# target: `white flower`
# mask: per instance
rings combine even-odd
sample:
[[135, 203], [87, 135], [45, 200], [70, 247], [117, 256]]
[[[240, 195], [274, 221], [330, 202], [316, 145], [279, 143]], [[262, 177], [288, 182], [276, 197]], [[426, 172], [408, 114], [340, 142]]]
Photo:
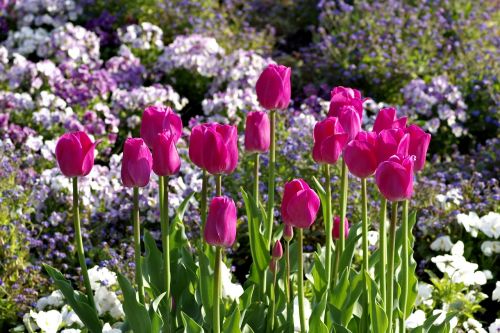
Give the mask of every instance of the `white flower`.
[[105, 267], [95, 266], [88, 270], [92, 290], [97, 290], [101, 285], [110, 286], [117, 284], [117, 278], [115, 273], [109, 270]]
[[62, 322], [62, 316], [60, 312], [56, 310], [51, 310], [46, 312], [42, 311], [36, 313], [32, 311], [30, 313], [31, 317], [34, 318], [36, 323], [41, 330], [47, 333], [56, 333], [58, 329]]
[[119, 329], [113, 329], [109, 323], [105, 323], [103, 327], [102, 333], [120, 333], [123, 332]]
[[81, 327], [83, 327], [84, 326], [82, 322], [76, 313], [72, 310], [70, 308], [68, 305], [64, 305], [62, 309], [61, 308], [62, 319], [66, 327], [67, 326], [71, 326], [75, 323]]
[[232, 283], [232, 275], [228, 267], [224, 264], [222, 264], [221, 269], [222, 297], [231, 299], [232, 300], [238, 300], [241, 295], [243, 294], [243, 290], [242, 286], [238, 283]]
[[61, 291], [57, 290], [53, 292], [48, 296], [40, 298], [37, 302], [36, 308], [40, 311], [46, 309], [44, 308], [48, 306], [55, 307], [59, 307], [63, 305], [64, 301], [64, 297]]
[[68, 328], [70, 329], [65, 329], [60, 332], [62, 333], [80, 333], [81, 331], [82, 330], [78, 329]]
[[124, 314], [122, 305], [117, 296], [114, 292], [110, 291], [105, 287], [101, 285], [95, 292], [94, 300], [95, 300], [97, 310], [100, 316], [102, 316], [108, 313], [114, 318], [117, 319], [123, 318]]
[[[448, 304], [444, 304], [442, 309], [433, 310], [432, 315], [440, 314], [438, 318], [434, 321], [434, 325], [441, 325], [444, 321], [446, 319], [447, 313], [448, 315], [447, 310], [443, 309], [448, 306], [446, 305]], [[453, 317], [449, 322], [450, 330], [449, 332], [453, 332], [453, 329], [457, 326], [458, 322], [458, 318], [457, 317]]]
[[479, 322], [473, 318], [469, 318], [466, 322], [463, 323], [463, 326], [465, 330], [469, 333], [487, 333], [485, 329], [483, 329], [483, 328], [480, 322]]
[[[304, 308], [305, 322], [305, 326], [308, 327], [308, 321], [312, 311], [310, 303], [307, 298], [304, 298]], [[299, 312], [298, 310], [293, 312], [294, 332], [301, 332], [300, 321]], [[294, 297], [294, 309], [298, 309], [299, 308], [298, 301], [298, 297]]]
[[459, 214], [457, 215], [457, 219], [458, 223], [462, 224], [466, 231], [471, 234], [472, 237], [477, 237], [478, 232], [478, 228], [480, 224], [480, 220], [478, 216], [475, 212], [469, 212], [469, 214], [468, 215], [464, 214]]
[[426, 317], [425, 312], [419, 309], [420, 310], [417, 310], [409, 316], [406, 320], [406, 327], [412, 329], [422, 325], [425, 321]]
[[378, 241], [379, 235], [378, 231], [369, 231], [368, 233], [368, 237], [367, 237], [369, 245], [372, 246], [373, 246], [377, 245]]
[[34, 151], [38, 151], [43, 145], [43, 137], [41, 136], [29, 136], [27, 140], [26, 141], [25, 145], [29, 148]]
[[442, 236], [437, 238], [431, 243], [430, 248], [434, 251], [442, 251], [449, 252], [451, 249], [453, 245], [450, 236]]
[[500, 241], [486, 241], [481, 244], [481, 249], [485, 256], [490, 256], [495, 253], [500, 253]]
[[451, 249], [451, 254], [455, 256], [463, 256], [464, 250], [464, 243], [461, 241], [459, 241], [453, 245]]
[[429, 284], [422, 282], [418, 282], [417, 289], [417, 297], [415, 303], [417, 306], [421, 304], [427, 305], [428, 306], [432, 306], [433, 301], [432, 298], [433, 286]]
[[500, 213], [491, 212], [486, 215], [480, 218], [479, 229], [486, 235], [489, 237], [497, 239], [500, 237]]
[[500, 302], [500, 281], [497, 281], [496, 284], [496, 286], [493, 292], [492, 293], [492, 300]]
[[489, 329], [489, 333], [496, 333], [500, 332], [500, 318], [498, 319], [497, 319], [490, 325], [488, 329]]

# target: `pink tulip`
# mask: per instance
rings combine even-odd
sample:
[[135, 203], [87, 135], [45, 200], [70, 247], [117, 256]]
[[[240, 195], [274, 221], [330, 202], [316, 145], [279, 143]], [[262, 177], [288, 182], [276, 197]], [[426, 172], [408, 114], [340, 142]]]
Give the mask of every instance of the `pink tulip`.
[[376, 147], [377, 163], [379, 164], [388, 159], [393, 155], [407, 156], [408, 155], [410, 136], [404, 133], [406, 132], [402, 129], [399, 128], [395, 129], [389, 129], [383, 130], [378, 134], [376, 143]]
[[362, 120], [359, 114], [353, 106], [344, 106], [340, 108], [338, 118], [341, 125], [344, 131], [344, 132], [348, 134], [348, 141], [353, 140], [361, 130], [361, 122]]
[[207, 219], [204, 231], [204, 238], [207, 243], [211, 245], [228, 247], [232, 246], [236, 238], [236, 233], [237, 213], [235, 204], [233, 200], [224, 196], [214, 197], [211, 202]]
[[366, 132], [362, 131], [357, 135], [356, 139], [348, 143], [344, 151], [344, 159], [349, 170], [352, 174], [360, 178], [365, 178], [374, 174], [377, 167], [376, 145], [377, 135], [375, 132]]
[[281, 258], [283, 254], [283, 249], [280, 240], [277, 240], [273, 248], [272, 253], [272, 257], [276, 259], [280, 259]]
[[[340, 217], [338, 216], [337, 215], [334, 219], [333, 224], [332, 235], [333, 239], [338, 240], [340, 237]], [[345, 218], [344, 221], [344, 233], [345, 239], [347, 239], [349, 231], [349, 224], [347, 218]]]
[[429, 145], [430, 144], [431, 136], [430, 134], [426, 133], [418, 126], [413, 124], [406, 128], [406, 133], [409, 133], [410, 139], [408, 154], [410, 155], [414, 155], [416, 159], [414, 167], [415, 171], [419, 171], [423, 169], [425, 164], [426, 156]]
[[318, 196], [303, 179], [295, 179], [285, 184], [285, 188], [281, 208], [281, 213], [284, 223], [299, 228], [309, 228], [314, 223], [320, 205], [320, 201]]
[[283, 237], [287, 242], [291, 241], [292, 238], [293, 240], [293, 227], [291, 225], [285, 224], [284, 227]]
[[101, 142], [99, 141], [92, 143], [86, 132], [81, 132], [66, 133], [60, 137], [57, 143], [55, 151], [57, 161], [60, 169], [63, 174], [68, 177], [76, 177], [88, 175], [92, 169], [94, 164], [94, 153], [95, 147]]
[[174, 137], [175, 144], [178, 141], [182, 133], [182, 123], [181, 119], [170, 107], [156, 106], [150, 106], [145, 109], [142, 118], [140, 133], [141, 138], [144, 140], [148, 147], [152, 148], [158, 134], [167, 131]]
[[381, 193], [387, 200], [394, 201], [399, 201], [407, 199], [410, 199], [413, 193], [413, 176], [414, 156], [410, 156], [402, 157], [397, 155], [393, 155], [388, 160], [381, 163], [377, 168], [375, 176], [376, 183]]
[[313, 158], [316, 162], [321, 163], [335, 164], [342, 153], [348, 139], [348, 134], [345, 133], [337, 117], [330, 117], [315, 124], [314, 133]]
[[272, 258], [269, 264], [269, 271], [274, 274], [275, 273], [278, 266], [277, 267], [277, 263], [275, 259], [273, 258]]
[[121, 172], [121, 176], [122, 182], [125, 187], [145, 187], [149, 182], [153, 162], [151, 153], [142, 138], [128, 138], [124, 144]]
[[175, 137], [168, 132], [158, 133], [156, 139], [153, 145], [153, 150], [152, 154], [153, 160], [153, 171], [159, 176], [169, 176], [175, 174], [179, 171], [181, 163], [175, 143]]
[[248, 152], [255, 152], [264, 153], [269, 150], [270, 142], [270, 122], [267, 113], [259, 111], [251, 112], [247, 114], [245, 130], [245, 150]]
[[397, 118], [396, 115], [397, 112], [395, 108], [391, 107], [386, 108], [382, 108], [378, 113], [375, 120], [373, 128], [373, 132], [379, 133], [383, 130], [388, 129], [400, 128], [404, 129], [407, 121], [407, 117]]
[[343, 107], [350, 106], [354, 108], [357, 112], [360, 119], [362, 119], [363, 109], [363, 100], [361, 99], [361, 95], [359, 91], [355, 89], [340, 86], [332, 89], [331, 93], [331, 97], [328, 116], [338, 117], [340, 116], [340, 112]]
[[291, 85], [290, 81], [291, 77], [291, 68], [282, 65], [270, 64], [263, 71], [257, 81], [256, 86], [256, 91], [258, 100], [261, 106], [267, 110], [278, 109], [286, 109], [290, 103], [291, 91]]

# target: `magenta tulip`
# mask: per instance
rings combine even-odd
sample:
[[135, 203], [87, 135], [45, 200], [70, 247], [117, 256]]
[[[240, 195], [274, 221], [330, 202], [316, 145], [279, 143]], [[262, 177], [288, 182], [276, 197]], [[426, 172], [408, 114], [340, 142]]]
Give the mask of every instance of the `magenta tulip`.
[[189, 157], [192, 162], [197, 166], [202, 169], [206, 169], [204, 163], [203, 153], [203, 149], [206, 132], [209, 127], [215, 127], [215, 123], [207, 123], [205, 124], [201, 124], [194, 126], [191, 132], [189, 143]]
[[411, 125], [405, 129], [407, 134], [408, 132], [410, 139], [408, 154], [410, 155], [414, 155], [416, 159], [415, 161], [414, 168], [415, 171], [419, 171], [423, 169], [425, 164], [427, 151], [430, 143], [431, 138], [430, 134], [424, 132], [421, 128], [416, 125]]
[[408, 155], [410, 136], [404, 133], [406, 132], [402, 129], [399, 128], [395, 129], [389, 129], [383, 130], [378, 134], [376, 143], [376, 147], [377, 163], [379, 164], [388, 159], [393, 155], [407, 156]]
[[413, 193], [413, 178], [414, 156], [410, 156], [402, 157], [397, 155], [393, 155], [388, 160], [381, 163], [377, 168], [375, 175], [376, 183], [381, 193], [387, 200], [394, 201], [399, 201], [407, 199], [410, 199]]
[[276, 259], [280, 259], [281, 258], [283, 254], [283, 249], [280, 240], [277, 240], [273, 248], [272, 253], [272, 257]]
[[255, 152], [264, 153], [269, 150], [270, 142], [270, 122], [267, 113], [259, 111], [251, 112], [247, 114], [245, 130], [245, 150], [248, 152]]
[[286, 224], [284, 226], [283, 237], [288, 243], [292, 238], [293, 240], [293, 227], [290, 225]]
[[361, 124], [362, 120], [359, 114], [353, 106], [345, 106], [340, 108], [338, 118], [341, 125], [344, 131], [344, 132], [348, 134], [348, 141], [353, 140], [361, 130]]
[[291, 68], [282, 65], [270, 64], [263, 71], [257, 81], [256, 86], [256, 91], [258, 100], [261, 106], [267, 110], [278, 109], [283, 109], [287, 108], [290, 102], [291, 94]]
[[152, 148], [153, 166], [153, 171], [159, 176], [169, 176], [175, 174], [179, 171], [181, 163], [175, 143], [175, 137], [168, 132], [158, 133]]
[[275, 259], [273, 257], [269, 263], [269, 271], [274, 274], [275, 272], [276, 274], [277, 264], [277, 263]]
[[281, 208], [281, 213], [284, 223], [299, 228], [309, 228], [314, 223], [320, 205], [320, 201], [318, 196], [303, 179], [295, 179], [285, 184], [285, 188]]
[[316, 162], [321, 163], [335, 164], [342, 152], [348, 140], [348, 134], [345, 133], [337, 117], [330, 117], [315, 124], [314, 133], [313, 158]]
[[204, 237], [206, 242], [211, 245], [228, 247], [232, 246], [236, 238], [236, 233], [237, 213], [235, 204], [233, 200], [225, 196], [218, 197], [214, 197], [210, 204], [209, 211], [204, 231]]
[[362, 119], [363, 107], [363, 100], [361, 99], [361, 95], [359, 91], [355, 89], [340, 86], [332, 89], [331, 93], [331, 97], [328, 116], [338, 117], [340, 116], [340, 112], [343, 107], [350, 106], [354, 108], [357, 112], [360, 119]]
[[144, 140], [148, 147], [152, 148], [158, 134], [165, 132], [169, 132], [174, 138], [175, 143], [178, 141], [182, 133], [182, 123], [181, 119], [170, 107], [156, 106], [150, 106], [145, 109], [142, 118], [140, 133], [140, 137]]
[[[340, 217], [338, 216], [337, 215], [334, 219], [333, 224], [332, 235], [333, 239], [338, 240], [340, 237]], [[347, 239], [349, 231], [349, 224], [347, 218], [345, 218], [344, 221], [344, 233], [345, 239]]]
[[57, 142], [55, 152], [57, 161], [60, 169], [63, 174], [68, 177], [76, 177], [88, 175], [92, 170], [94, 163], [94, 152], [95, 148], [101, 141], [92, 142], [86, 133], [79, 131], [80, 132], [67, 133], [61, 136]]
[[121, 172], [121, 176], [122, 182], [125, 187], [145, 187], [149, 182], [153, 162], [151, 153], [144, 141], [140, 138], [128, 138], [124, 144]]
[[378, 113], [375, 120], [373, 128], [373, 132], [379, 133], [383, 130], [388, 129], [392, 129], [399, 128], [404, 129], [407, 121], [407, 117], [397, 118], [396, 113], [397, 113], [396, 109], [392, 107], [382, 108]]
[[356, 139], [348, 143], [344, 151], [344, 159], [349, 170], [352, 174], [360, 178], [365, 178], [371, 176], [375, 171], [377, 167], [376, 143], [377, 135], [375, 132], [366, 132], [362, 131], [357, 135]]

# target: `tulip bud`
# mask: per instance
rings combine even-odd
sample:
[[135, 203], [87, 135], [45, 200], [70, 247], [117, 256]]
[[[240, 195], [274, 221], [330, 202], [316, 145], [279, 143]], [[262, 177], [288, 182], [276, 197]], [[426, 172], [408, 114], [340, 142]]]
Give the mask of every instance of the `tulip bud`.
[[124, 143], [121, 173], [122, 184], [126, 187], [144, 187], [149, 183], [152, 166], [152, 155], [142, 138], [128, 138]]
[[397, 112], [395, 108], [390, 107], [388, 108], [382, 108], [378, 113], [375, 120], [373, 128], [373, 132], [379, 133], [383, 130], [388, 129], [400, 128], [404, 129], [407, 121], [407, 117], [397, 118], [396, 115]]
[[291, 225], [285, 224], [284, 226], [284, 230], [283, 237], [287, 242], [291, 241], [293, 237], [293, 227]]
[[273, 248], [272, 253], [272, 257], [278, 260], [282, 257], [283, 253], [282, 245], [281, 244], [280, 240], [277, 240]]
[[407, 199], [410, 199], [413, 193], [413, 174], [414, 156], [409, 156], [403, 157], [396, 155], [394, 155], [387, 160], [381, 163], [377, 168], [375, 176], [376, 183], [380, 191], [385, 198], [390, 201], [399, 201]]
[[360, 119], [362, 119], [363, 107], [363, 100], [361, 99], [361, 95], [359, 91], [355, 89], [340, 86], [332, 89], [331, 93], [331, 97], [328, 116], [331, 117], [339, 117], [341, 108], [349, 106], [355, 109], [358, 114]]
[[57, 161], [60, 169], [63, 174], [68, 177], [76, 177], [88, 175], [92, 169], [94, 164], [94, 153], [95, 147], [101, 142], [99, 141], [92, 143], [86, 132], [79, 132], [67, 133], [61, 136], [57, 142], [55, 152]]
[[153, 150], [152, 154], [153, 160], [153, 171], [159, 176], [169, 176], [175, 174], [179, 171], [181, 162], [175, 144], [175, 137], [168, 132], [164, 132], [158, 134], [156, 139], [153, 145]]
[[273, 258], [272, 258], [269, 264], [269, 268], [270, 272], [274, 273], [272, 274], [276, 273], [277, 268], [278, 268], [276, 260]]
[[316, 162], [321, 163], [335, 164], [342, 153], [348, 139], [348, 134], [345, 133], [337, 117], [330, 117], [322, 121], [316, 123], [314, 130], [313, 158]]
[[148, 147], [152, 148], [158, 134], [160, 133], [167, 132], [173, 136], [175, 144], [178, 141], [182, 133], [182, 123], [181, 119], [170, 107], [156, 106], [150, 106], [145, 109], [142, 118], [140, 135]]
[[291, 77], [291, 69], [285, 66], [273, 64], [270, 64], [261, 74], [256, 83], [256, 91], [258, 100], [261, 106], [267, 110], [278, 109], [283, 109], [287, 108], [290, 102], [291, 92], [291, 85], [290, 81]]
[[383, 130], [378, 134], [376, 144], [376, 148], [377, 162], [379, 165], [384, 161], [388, 160], [392, 155], [408, 156], [409, 143], [410, 139], [409, 135], [404, 133], [406, 132], [402, 129], [398, 128], [396, 129], [391, 129]]
[[270, 142], [270, 122], [267, 113], [258, 111], [250, 112], [247, 114], [245, 130], [245, 150], [248, 152], [257, 152], [264, 153], [269, 150]]
[[[334, 219], [333, 224], [332, 235], [333, 239], [338, 240], [340, 237], [340, 217], [338, 216], [337, 215]], [[349, 231], [349, 224], [347, 218], [345, 218], [344, 221], [344, 233], [345, 239], [347, 239]]]
[[375, 148], [377, 136], [376, 132], [359, 132], [355, 140], [349, 142], [344, 151], [344, 160], [350, 172], [354, 175], [360, 178], [365, 178], [372, 175], [375, 171], [377, 167], [377, 160]]
[[281, 213], [284, 223], [299, 228], [309, 228], [314, 223], [320, 205], [320, 201], [318, 196], [303, 179], [295, 179], [285, 184], [285, 188], [281, 208]]
[[409, 142], [410, 140], [408, 154], [410, 155], [414, 155], [416, 159], [415, 161], [414, 168], [415, 171], [419, 171], [423, 169], [425, 164], [426, 156], [429, 145], [430, 144], [431, 136], [430, 134], [424, 132], [421, 128], [416, 125], [411, 125], [406, 128], [406, 133], [408, 133], [410, 137]]
[[204, 231], [204, 238], [207, 243], [211, 245], [228, 247], [232, 246], [236, 238], [236, 233], [237, 213], [235, 204], [233, 200], [224, 196], [219, 197], [214, 197], [210, 204], [208, 215]]

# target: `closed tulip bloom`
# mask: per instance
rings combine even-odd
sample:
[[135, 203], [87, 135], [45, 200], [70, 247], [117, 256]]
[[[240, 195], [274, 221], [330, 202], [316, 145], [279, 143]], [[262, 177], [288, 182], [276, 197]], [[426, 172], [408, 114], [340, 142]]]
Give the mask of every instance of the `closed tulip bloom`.
[[294, 179], [286, 184], [285, 187], [281, 208], [281, 213], [284, 223], [299, 228], [309, 228], [315, 221], [320, 204], [320, 201], [318, 196], [303, 179]]
[[425, 164], [427, 151], [430, 143], [431, 138], [430, 134], [426, 133], [418, 126], [413, 124], [406, 128], [406, 133], [409, 133], [410, 139], [408, 154], [410, 155], [414, 155], [416, 159], [415, 161], [414, 168], [415, 171], [419, 171], [423, 169]]
[[175, 137], [168, 132], [158, 133], [156, 139], [153, 145], [152, 158], [153, 156], [153, 171], [159, 176], [169, 176], [175, 174], [179, 171], [181, 163], [175, 143]]
[[145, 187], [149, 182], [153, 162], [151, 153], [144, 141], [140, 138], [128, 138], [124, 144], [121, 172], [122, 183], [126, 187]]
[[264, 153], [269, 150], [270, 142], [270, 122], [267, 113], [259, 111], [251, 112], [247, 114], [245, 130], [245, 150], [248, 152], [255, 152]]
[[283, 238], [287, 241], [289, 242], [293, 237], [293, 227], [291, 225], [285, 224], [284, 227]]
[[208, 123], [206, 124], [201, 124], [197, 125], [192, 128], [190, 137], [189, 142], [189, 150], [188, 152], [190, 160], [197, 166], [205, 170], [203, 155], [203, 148], [206, 132], [209, 127], [215, 127], [215, 123]]
[[277, 240], [273, 248], [272, 253], [272, 257], [276, 259], [280, 259], [281, 258], [283, 254], [283, 250], [282, 245], [280, 241], [281, 240]]
[[393, 155], [408, 156], [409, 144], [410, 138], [408, 134], [405, 134], [405, 130], [398, 128], [396, 129], [391, 129], [383, 130], [378, 134], [376, 143], [376, 147], [377, 163], [379, 164], [388, 159]]
[[344, 132], [348, 134], [348, 141], [353, 140], [361, 130], [362, 115], [359, 114], [353, 106], [345, 106], [340, 109], [338, 118], [341, 125], [344, 131]]
[[394, 201], [400, 201], [410, 199], [413, 193], [413, 178], [414, 156], [410, 156], [402, 157], [397, 155], [393, 155], [388, 160], [381, 163], [377, 168], [375, 176], [376, 183], [381, 193], [387, 200]]
[[273, 258], [272, 258], [269, 264], [269, 268], [270, 272], [274, 274], [275, 272], [276, 274], [276, 270], [278, 266], [277, 267], [277, 263], [275, 259]]
[[404, 129], [407, 121], [407, 117], [397, 118], [396, 113], [397, 113], [396, 109], [392, 107], [382, 108], [378, 113], [375, 120], [373, 128], [373, 132], [379, 133], [383, 130], [388, 129], [400, 128]]
[[[332, 235], [333, 239], [338, 240], [340, 237], [340, 217], [338, 216], [337, 215], [334, 219], [333, 224]], [[347, 218], [345, 218], [344, 221], [344, 233], [345, 239], [347, 239], [349, 232], [349, 224]]]
[[340, 86], [332, 89], [328, 116], [338, 117], [340, 116], [340, 112], [343, 107], [350, 106], [356, 110], [359, 115], [360, 119], [362, 119], [363, 107], [363, 100], [361, 99], [361, 95], [359, 91], [355, 89]]
[[283, 109], [287, 108], [290, 102], [291, 94], [291, 68], [282, 65], [270, 64], [261, 74], [256, 83], [256, 91], [258, 100], [261, 106], [267, 110], [278, 109]]
[[377, 134], [374, 132], [366, 132], [362, 131], [357, 135], [356, 139], [348, 143], [344, 151], [343, 156], [349, 171], [354, 175], [360, 178], [365, 178], [373, 175], [377, 167], [376, 144]]
[[204, 231], [204, 238], [207, 243], [211, 245], [228, 247], [232, 246], [236, 238], [236, 233], [237, 213], [235, 204], [233, 200], [225, 196], [218, 197], [214, 197], [210, 204], [208, 215]]
[[148, 147], [152, 148], [158, 134], [165, 132], [169, 132], [174, 138], [175, 143], [178, 141], [182, 133], [182, 123], [181, 119], [170, 107], [156, 106], [148, 106], [145, 110], [142, 116], [142, 119], [140, 131], [140, 137], [144, 140]]
[[57, 161], [60, 169], [63, 174], [68, 177], [76, 177], [88, 175], [92, 169], [94, 164], [94, 152], [95, 148], [101, 141], [92, 142], [86, 133], [79, 131], [80, 132], [67, 133], [61, 136], [57, 142], [55, 152]]
[[330, 117], [315, 124], [314, 133], [313, 158], [316, 162], [320, 163], [335, 164], [342, 152], [348, 140], [348, 134], [345, 133], [337, 117]]

